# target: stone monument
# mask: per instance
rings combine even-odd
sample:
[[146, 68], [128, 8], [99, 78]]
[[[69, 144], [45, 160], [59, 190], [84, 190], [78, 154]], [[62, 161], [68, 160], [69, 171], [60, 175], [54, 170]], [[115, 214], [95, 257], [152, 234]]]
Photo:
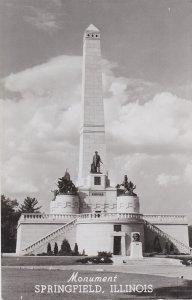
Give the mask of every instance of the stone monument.
[[136, 187], [125, 174], [123, 182], [115, 187], [110, 185], [110, 181], [106, 169], [106, 150], [105, 137], [104, 114], [102, 91], [101, 56], [100, 43], [100, 32], [94, 25], [90, 25], [84, 32], [83, 59], [82, 100], [82, 116], [80, 132], [79, 167], [77, 189], [71, 180], [69, 172], [66, 170], [65, 175], [58, 180], [57, 187], [53, 192], [54, 196], [50, 204], [50, 214], [23, 214], [18, 222], [17, 233], [17, 254], [25, 255], [46, 252], [48, 242], [53, 248], [56, 241], [60, 248], [63, 240], [67, 238], [72, 248], [77, 244], [80, 253], [85, 252], [89, 255], [97, 255], [99, 251], [111, 252], [115, 255], [130, 256], [131, 259], [142, 259], [142, 253], [153, 251], [154, 247], [153, 242], [157, 235], [161, 240], [172, 242], [179, 252], [184, 253], [190, 253], [187, 222], [185, 216], [181, 215], [144, 215], [140, 214], [139, 199], [135, 191]]
[[130, 258], [133, 259], [139, 259], [143, 258], [142, 249], [142, 242], [140, 240], [140, 233], [138, 232], [132, 232], [131, 237], [130, 255]]
[[95, 26], [91, 24], [86, 30], [84, 34], [83, 55], [83, 66], [82, 89], [82, 111], [80, 135], [79, 167], [78, 180], [78, 186], [84, 186], [86, 183], [87, 174], [89, 174], [90, 170], [90, 163], [92, 160], [92, 156], [95, 151], [98, 151], [103, 161], [102, 169], [102, 173], [105, 173], [106, 151], [105, 135], [104, 114], [104, 110], [102, 90], [102, 79], [101, 60], [100, 37], [100, 32]]

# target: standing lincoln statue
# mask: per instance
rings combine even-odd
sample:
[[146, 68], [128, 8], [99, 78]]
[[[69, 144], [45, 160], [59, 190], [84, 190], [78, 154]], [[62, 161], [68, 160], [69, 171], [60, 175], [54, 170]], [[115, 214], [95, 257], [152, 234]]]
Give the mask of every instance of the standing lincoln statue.
[[93, 157], [93, 162], [91, 166], [91, 173], [100, 173], [100, 163], [104, 164], [102, 163], [104, 162], [102, 162], [100, 157], [97, 150], [96, 152], [95, 150], [95, 153]]

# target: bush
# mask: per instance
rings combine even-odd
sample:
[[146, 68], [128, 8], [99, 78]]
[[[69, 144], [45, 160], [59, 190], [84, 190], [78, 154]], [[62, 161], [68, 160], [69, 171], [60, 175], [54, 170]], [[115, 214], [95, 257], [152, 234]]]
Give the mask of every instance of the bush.
[[79, 259], [75, 262], [79, 262], [83, 264], [111, 264], [114, 262], [111, 260], [112, 259], [106, 256], [105, 257], [103, 256], [96, 256], [94, 257], [88, 257], [81, 259]]
[[47, 253], [43, 252], [38, 254], [36, 255], [38, 256], [51, 256]]
[[76, 242], [75, 244], [73, 254], [75, 255], [79, 255], [78, 246]]
[[57, 255], [58, 253], [58, 246], [56, 242], [55, 241], [54, 250], [54, 255]]
[[70, 255], [72, 254], [72, 253], [70, 245], [67, 239], [64, 239], [61, 245], [61, 248], [59, 252], [59, 255], [65, 255], [63, 256], [67, 255], [65, 256]]
[[158, 253], [154, 252], [150, 252], [152, 253], [144, 253], [144, 257], [153, 257]]
[[183, 259], [181, 262], [182, 264], [188, 266], [192, 266], [192, 260], [190, 259]]
[[48, 243], [47, 248], [47, 253], [49, 256], [52, 252], [51, 249], [51, 245], [52, 244]]
[[111, 252], [103, 251], [99, 251], [98, 254], [99, 257], [112, 257], [112, 253]]

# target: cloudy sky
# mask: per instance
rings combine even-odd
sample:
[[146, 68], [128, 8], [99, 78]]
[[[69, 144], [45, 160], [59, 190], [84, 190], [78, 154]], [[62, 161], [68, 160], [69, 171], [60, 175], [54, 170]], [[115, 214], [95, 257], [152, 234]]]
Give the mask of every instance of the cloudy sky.
[[0, 4], [1, 74], [2, 138], [3, 152], [2, 192], [7, 196], [23, 201], [26, 196], [36, 197], [43, 207], [42, 211], [48, 212], [52, 195], [50, 190], [56, 187], [55, 184], [68, 167], [74, 181], [77, 179], [78, 165], [79, 130], [81, 93], [82, 39], [85, 28], [92, 23], [100, 29], [103, 61], [103, 89], [105, 110], [108, 168], [112, 184], [120, 183], [125, 173], [137, 186], [137, 192], [140, 198], [142, 213], [187, 213], [192, 223], [192, 67], [192, 0], [186, 0], [117, 0], [1, 0]]

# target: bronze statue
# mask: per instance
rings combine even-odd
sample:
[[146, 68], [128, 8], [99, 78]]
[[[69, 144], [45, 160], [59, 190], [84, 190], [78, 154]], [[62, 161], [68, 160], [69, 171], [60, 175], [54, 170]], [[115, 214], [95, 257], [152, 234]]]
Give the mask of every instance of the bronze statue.
[[54, 194], [54, 199], [53, 197], [52, 201], [55, 201], [56, 197], [58, 194], [59, 193], [57, 189], [53, 190], [50, 191]]
[[133, 232], [132, 238], [132, 242], [140, 242], [140, 234], [136, 232], [134, 234]]
[[70, 178], [70, 173], [69, 175], [67, 168], [65, 174], [62, 178], [59, 178], [57, 185], [58, 186], [58, 190], [54, 190], [54, 192], [53, 190], [55, 198], [54, 197], [54, 201], [56, 197], [58, 194], [67, 194], [76, 195], [78, 190], [73, 183]]
[[[136, 185], [132, 184], [134, 183], [130, 181], [128, 181], [128, 178], [126, 174], [124, 177], [123, 183], [121, 184], [117, 184], [117, 187], [116, 185], [118, 195], [119, 195], [123, 194], [132, 196], [136, 196], [138, 195], [134, 193], [133, 190], [136, 189]], [[119, 188], [121, 187], [119, 186], [123, 186], [124, 188], [123, 190]]]
[[91, 173], [100, 173], [100, 163], [104, 164], [102, 163], [104, 162], [102, 162], [100, 157], [97, 150], [96, 152], [95, 150], [95, 153], [93, 157], [93, 161], [91, 165]]

